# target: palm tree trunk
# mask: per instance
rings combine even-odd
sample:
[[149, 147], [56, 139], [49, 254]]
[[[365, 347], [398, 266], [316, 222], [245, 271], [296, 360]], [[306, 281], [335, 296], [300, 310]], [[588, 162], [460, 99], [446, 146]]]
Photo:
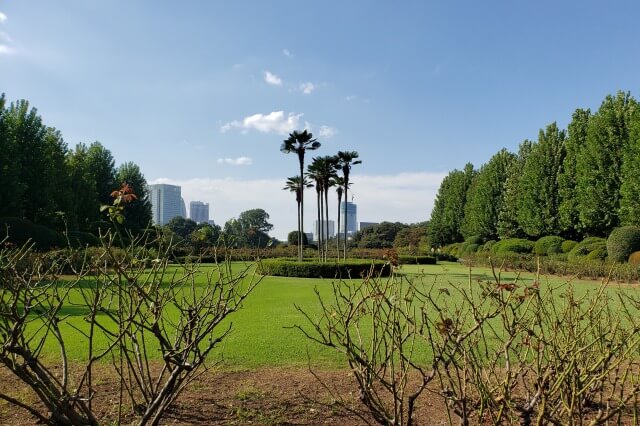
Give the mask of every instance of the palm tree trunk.
[[328, 195], [329, 189], [327, 186], [324, 191], [325, 207], [324, 205], [325, 221], [324, 219], [325, 227], [325, 248], [324, 261], [326, 262], [328, 259], [328, 251], [329, 231], [329, 227], [328, 222], [329, 214]]
[[341, 220], [340, 211], [340, 207], [342, 195], [340, 192], [338, 195], [338, 209], [337, 222], [336, 243], [337, 259], [339, 262], [340, 258], [340, 228]]
[[299, 201], [297, 204], [297, 218], [298, 224], [297, 222], [298, 228], [298, 255], [300, 255], [300, 247], [302, 247], [303, 243], [303, 239], [302, 235], [300, 231], [301, 223], [300, 225], [301, 215], [301, 210], [300, 212], [301, 205]]
[[316, 228], [318, 239], [317, 243], [318, 247], [318, 251], [319, 261], [322, 262], [322, 225], [320, 220], [321, 216], [321, 193], [318, 189], [316, 192], [317, 196], [317, 230]]
[[303, 258], [303, 248], [302, 246], [303, 238], [301, 234], [304, 232], [304, 228], [303, 224], [304, 218], [304, 170], [303, 172], [304, 164], [304, 156], [299, 154], [300, 180], [300, 228], [299, 232], [300, 242], [298, 252], [299, 261], [302, 262]]
[[344, 229], [343, 252], [343, 256], [346, 261], [347, 245], [347, 234], [348, 222], [347, 218], [348, 206], [348, 179], [346, 175], [344, 183], [345, 184], [344, 193], [345, 198], [344, 225]]

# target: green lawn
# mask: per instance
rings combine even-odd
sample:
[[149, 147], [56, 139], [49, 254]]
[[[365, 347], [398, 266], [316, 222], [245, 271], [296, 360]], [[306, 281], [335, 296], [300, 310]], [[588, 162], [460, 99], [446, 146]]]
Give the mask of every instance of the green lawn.
[[[218, 350], [213, 352], [213, 359], [223, 358], [223, 364], [229, 368], [246, 369], [261, 366], [297, 366], [306, 365], [310, 357], [315, 367], [333, 368], [343, 366], [342, 358], [334, 351], [325, 349], [307, 340], [300, 332], [292, 327], [297, 324], [306, 325], [304, 319], [293, 305], [298, 305], [308, 312], [318, 312], [318, 305], [314, 291], [317, 286], [322, 296], [329, 296], [331, 289], [331, 280], [272, 277], [265, 277], [245, 302], [243, 308], [230, 317], [234, 330], [224, 341]], [[427, 286], [445, 287], [467, 285], [470, 272], [472, 284], [478, 280], [493, 280], [492, 272], [486, 268], [469, 269], [456, 263], [441, 263], [437, 265], [406, 265], [401, 268], [402, 273], [413, 279], [419, 279]], [[68, 339], [67, 348], [72, 359], [82, 359], [86, 357], [86, 341], [80, 334], [68, 325], [62, 330], [72, 338]], [[66, 310], [69, 315], [68, 322], [82, 329], [86, 328], [83, 318], [84, 312], [79, 307]], [[589, 281], [573, 281], [578, 293], [592, 292], [599, 287], [599, 282]], [[561, 286], [567, 282], [567, 278], [553, 277], [542, 277], [541, 286]], [[524, 283], [531, 283], [535, 275], [522, 272], [519, 279]], [[611, 284], [611, 292], [620, 287], [628, 291], [636, 291], [634, 287]], [[56, 356], [58, 348], [52, 345], [46, 349], [48, 356]], [[502, 273], [503, 280], [513, 280], [516, 273]], [[79, 302], [79, 294], [72, 294], [72, 300]], [[203, 271], [212, 267], [204, 265]], [[236, 264], [237, 269], [242, 265]]]

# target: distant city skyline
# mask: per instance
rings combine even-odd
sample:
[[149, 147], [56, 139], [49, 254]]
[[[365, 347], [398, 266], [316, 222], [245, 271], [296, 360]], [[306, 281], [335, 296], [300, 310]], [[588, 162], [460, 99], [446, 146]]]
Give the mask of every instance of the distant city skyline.
[[198, 223], [207, 222], [209, 221], [209, 203], [205, 203], [201, 201], [191, 201], [189, 204], [189, 218], [194, 221]]

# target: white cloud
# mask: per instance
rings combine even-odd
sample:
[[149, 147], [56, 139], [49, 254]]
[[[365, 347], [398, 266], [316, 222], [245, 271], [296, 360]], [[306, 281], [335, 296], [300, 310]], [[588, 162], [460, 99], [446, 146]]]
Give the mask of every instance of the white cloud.
[[251, 158], [244, 156], [240, 156], [242, 157], [234, 158], [220, 158], [216, 161], [220, 164], [226, 164], [236, 166], [251, 165], [253, 162]]
[[319, 137], [326, 138], [330, 138], [334, 137], [337, 133], [337, 130], [331, 127], [324, 125], [320, 127], [319, 133]]
[[282, 52], [285, 56], [290, 57], [292, 57], [293, 56], [291, 52], [287, 49], [286, 48], [282, 50]]
[[264, 71], [264, 79], [268, 84], [278, 86], [282, 86], [282, 79], [280, 78], [276, 75], [268, 71]]
[[7, 33], [3, 32], [0, 31], [0, 41], [3, 41], [8, 43], [12, 42], [12, 40], [10, 36]]
[[345, 100], [350, 101], [356, 100], [357, 98], [357, 96], [355, 95], [350, 95], [345, 97]]
[[0, 55], [9, 55], [15, 53], [15, 52], [13, 49], [6, 45], [2, 44], [0, 44]]
[[1, 24], [7, 21], [8, 19], [7, 15], [1, 12], [0, 13], [0, 24]]
[[310, 94], [314, 91], [316, 87], [313, 83], [309, 82], [304, 82], [306, 83], [301, 83], [299, 87], [300, 91], [301, 91], [305, 94]]
[[301, 113], [298, 114], [291, 112], [285, 115], [284, 111], [275, 111], [265, 115], [259, 113], [246, 117], [241, 121], [236, 120], [226, 123], [219, 129], [224, 133], [234, 129], [239, 129], [245, 132], [252, 130], [256, 130], [263, 133], [268, 133], [287, 134], [300, 127], [300, 118], [304, 115]]
[[[286, 178], [278, 179], [261, 179], [251, 180], [196, 178], [187, 180], [157, 179], [150, 183], [167, 183], [180, 185], [186, 203], [196, 200], [210, 203], [214, 220], [221, 225], [231, 218], [236, 217], [243, 211], [254, 208], [262, 208], [270, 214], [270, 222], [274, 224], [274, 229], [270, 234], [281, 240], [286, 239], [287, 233], [296, 228], [295, 196], [282, 189]], [[351, 179], [353, 184], [349, 192], [349, 201], [354, 194], [354, 202], [358, 205], [357, 220], [375, 222], [388, 221], [412, 223], [428, 220], [438, 188], [446, 173], [419, 172], [390, 175], [358, 175], [360, 165], [353, 168]], [[306, 199], [309, 207], [305, 208], [305, 231], [311, 231], [313, 224], [315, 207], [310, 194]], [[337, 198], [332, 190], [329, 201], [330, 216], [335, 217]]]

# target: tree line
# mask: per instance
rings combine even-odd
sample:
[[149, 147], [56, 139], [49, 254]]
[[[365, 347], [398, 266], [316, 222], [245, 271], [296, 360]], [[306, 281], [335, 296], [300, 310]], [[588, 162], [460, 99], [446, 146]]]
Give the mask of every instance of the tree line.
[[25, 100], [8, 103], [3, 93], [0, 97], [0, 217], [14, 217], [24, 219], [60, 231], [70, 230], [97, 233], [99, 228], [105, 225], [105, 217], [100, 212], [100, 205], [110, 205], [113, 200], [111, 193], [126, 183], [133, 189], [138, 198], [127, 205], [124, 224], [131, 231], [136, 232], [145, 228], [151, 223], [152, 216], [146, 181], [138, 166], [132, 162], [125, 162], [116, 167], [112, 153], [99, 142], [89, 144], [79, 143], [73, 148], [69, 147], [58, 130], [45, 124], [38, 111]]
[[440, 246], [477, 236], [486, 241], [516, 237], [534, 239], [549, 235], [555, 235], [578, 240], [590, 236], [605, 237], [618, 226], [640, 224], [640, 107], [630, 93], [619, 92], [615, 95], [608, 95], [595, 113], [583, 108], [576, 109], [566, 130], [559, 128], [555, 122], [540, 130], [537, 141], [524, 140], [515, 154], [503, 149], [477, 170], [470, 162], [461, 170], [453, 170], [442, 181], [432, 210], [428, 235], [432, 246]]

